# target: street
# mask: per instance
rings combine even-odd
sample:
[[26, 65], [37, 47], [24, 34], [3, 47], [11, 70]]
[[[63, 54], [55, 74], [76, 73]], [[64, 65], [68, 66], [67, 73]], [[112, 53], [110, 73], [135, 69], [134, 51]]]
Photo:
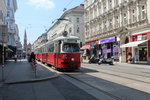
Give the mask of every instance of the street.
[[[149, 100], [150, 96], [150, 80], [149, 76], [150, 74], [150, 70], [149, 66], [145, 65], [141, 66], [140, 65], [122, 64], [116, 63], [116, 64], [112, 66], [104, 64], [101, 65], [95, 64], [82, 63], [82, 67], [78, 71], [72, 72], [63, 72], [57, 71], [39, 62], [38, 64], [37, 71], [37, 78], [34, 78], [34, 76], [28, 62], [25, 60], [20, 61], [22, 62], [17, 62], [16, 64], [13, 62], [9, 62], [6, 64], [7, 66], [4, 71], [5, 71], [5, 82], [0, 81], [0, 100], [50, 100], [48, 99], [57, 100], [111, 100]], [[52, 76], [56, 76], [52, 78], [51, 79]], [[1, 76], [1, 71], [0, 74]]]

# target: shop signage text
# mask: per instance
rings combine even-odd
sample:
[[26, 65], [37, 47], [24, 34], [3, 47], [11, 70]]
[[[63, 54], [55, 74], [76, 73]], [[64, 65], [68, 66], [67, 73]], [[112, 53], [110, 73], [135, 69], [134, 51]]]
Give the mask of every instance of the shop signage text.
[[100, 42], [101, 44], [106, 43], [115, 42], [116, 41], [116, 37], [113, 37], [109, 38], [100, 40]]

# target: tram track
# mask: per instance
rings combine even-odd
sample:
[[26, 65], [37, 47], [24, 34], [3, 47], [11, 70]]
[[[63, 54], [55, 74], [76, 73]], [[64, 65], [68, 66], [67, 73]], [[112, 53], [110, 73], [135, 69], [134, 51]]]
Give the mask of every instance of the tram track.
[[[90, 84], [90, 83], [83, 80], [75, 76], [72, 75], [77, 75], [81, 74], [88, 75], [88, 74], [81, 71], [81, 70], [78, 72], [70, 72], [72, 73], [68, 72], [61, 72], [56, 70], [52, 68], [50, 68], [50, 69], [58, 74], [59, 74], [59, 76], [65, 79], [66, 81], [66, 79], [64, 77], [70, 78], [68, 79], [67, 80], [68, 81], [73, 84], [77, 86], [77, 82], [78, 84], [79, 82], [86, 86], [90, 87], [100, 92], [97, 92], [98, 96], [99, 95], [103, 94], [104, 95], [107, 97], [112, 98], [108, 100], [126, 100], [116, 94], [112, 93], [110, 92], [112, 91], [108, 91], [102, 88], [100, 88], [92, 84]], [[119, 77], [120, 77], [136, 81], [144, 82], [146, 81], [140, 81], [142, 80], [133, 79], [128, 77], [124, 77], [117, 75], [113, 75]], [[114, 74], [112, 74], [98, 71], [101, 73], [112, 75]], [[88, 92], [90, 91], [83, 90], [85, 91], [91, 95], [95, 96], [92, 94]], [[97, 98], [98, 100], [102, 100], [98, 97]], [[150, 82], [146, 82], [148, 84], [150, 84]], [[82, 89], [84, 88], [81, 88], [81, 86], [78, 87]], [[73, 80], [77, 81], [75, 82], [71, 80]], [[109, 99], [104, 99], [107, 100]], [[47, 65], [46, 67], [48, 67]]]
[[101, 89], [94, 86], [83, 81], [77, 78], [65, 73], [62, 73], [67, 76], [80, 82], [87, 85], [87, 86], [91, 87], [95, 89], [108, 96], [114, 99], [115, 100], [123, 100], [121, 98], [110, 93]]
[[136, 79], [123, 76], [114, 74], [109, 73], [100, 71], [98, 72], [102, 73], [115, 76], [128, 79], [131, 80], [138, 81], [139, 82], [143, 82], [149, 84], [150, 84], [150, 82], [148, 82]]
[[[105, 72], [100, 70], [96, 70], [99, 71], [101, 73], [109, 75], [111, 75], [123, 78], [136, 81], [139, 82], [143, 82], [149, 84], [150, 84], [150, 82], [144, 81], [137, 79], [124, 76], [118, 75], [111, 73]], [[101, 69], [103, 70], [117, 72], [126, 74], [139, 76], [142, 77], [150, 78], [150, 76], [140, 75], [132, 73], [125, 72], [113, 70], [105, 69]], [[87, 67], [86, 66], [86, 68], [87, 68]], [[83, 71], [83, 73], [84, 73], [84, 72]]]
[[[112, 70], [108, 69], [105, 69], [101, 67], [99, 68], [97, 69], [99, 69], [102, 68], [100, 69], [107, 70], [116, 72], [123, 73], [133, 75], [144, 77], [150, 78], [150, 76], [146, 75], [141, 75], [132, 73], [120, 71], [114, 70], [110, 69]], [[143, 73], [150, 74], [149, 72], [140, 71], [142, 72], [140, 73]], [[98, 66], [96, 65], [96, 67], [100, 67]], [[84, 67], [85, 67], [85, 66], [84, 65]], [[88, 68], [89, 68], [89, 67], [88, 66]], [[100, 70], [98, 70], [98, 71], [99, 71]]]
[[[62, 72], [55, 70], [52, 66], [51, 68], [41, 63], [38, 63], [45, 67], [49, 69], [49, 70], [57, 73], [58, 75], [59, 73], [59, 76], [65, 79], [63, 76], [64, 75], [66, 77], [68, 77], [79, 82], [88, 86], [95, 89], [96, 90], [111, 98], [113, 98], [110, 100], [124, 100], [119, 97], [108, 92], [103, 90], [96, 87], [81, 80], [75, 77], [74, 77], [66, 72]], [[85, 74], [85, 73], [84, 72], [84, 74]]]

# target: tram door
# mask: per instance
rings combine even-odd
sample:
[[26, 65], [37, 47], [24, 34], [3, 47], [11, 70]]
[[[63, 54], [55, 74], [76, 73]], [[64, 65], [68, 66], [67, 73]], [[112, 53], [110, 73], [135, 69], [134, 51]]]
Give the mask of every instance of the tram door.
[[55, 47], [56, 51], [55, 49], [56, 52], [54, 56], [54, 60], [55, 66], [59, 66], [57, 67], [61, 66], [59, 65], [60, 55], [61, 41], [57, 41], [59, 42], [56, 42]]
[[54, 60], [54, 65], [57, 66], [57, 61], [58, 63], [57, 59], [58, 49], [58, 43], [55, 43], [55, 47]]

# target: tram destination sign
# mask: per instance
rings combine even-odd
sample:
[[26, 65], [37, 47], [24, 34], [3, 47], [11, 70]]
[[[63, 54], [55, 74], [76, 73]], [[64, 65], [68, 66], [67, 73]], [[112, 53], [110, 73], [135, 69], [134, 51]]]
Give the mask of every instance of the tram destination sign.
[[73, 43], [77, 43], [77, 40], [73, 39], [67, 39], [65, 40], [64, 41], [64, 42]]

